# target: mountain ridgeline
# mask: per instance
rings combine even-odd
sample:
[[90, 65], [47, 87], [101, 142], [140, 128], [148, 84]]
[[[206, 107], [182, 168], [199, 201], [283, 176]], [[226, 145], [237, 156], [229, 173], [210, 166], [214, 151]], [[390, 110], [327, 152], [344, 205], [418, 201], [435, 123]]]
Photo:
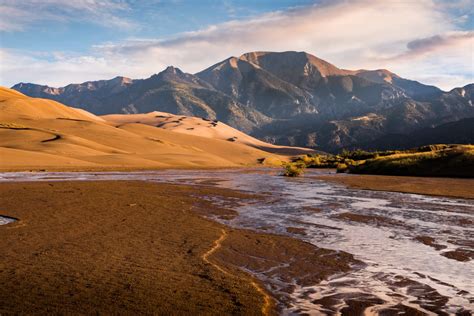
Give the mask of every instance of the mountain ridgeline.
[[[11, 87], [29, 96], [51, 99], [101, 115], [115, 113], [145, 113], [153, 111], [161, 111], [175, 114], [204, 117], [213, 120], [219, 120], [263, 140], [277, 144], [310, 147], [333, 152], [346, 148], [373, 147], [375, 143], [385, 147], [391, 144], [401, 147], [406, 147], [402, 136], [410, 134], [409, 143], [422, 143], [425, 136], [417, 142], [417, 131], [426, 131], [437, 126], [474, 117], [474, 84], [444, 92], [438, 88], [402, 78], [387, 70], [344, 70], [305, 52], [254, 52], [229, 58], [193, 75], [171, 67], [146, 79], [134, 80], [120, 76], [110, 80], [93, 81], [56, 88], [27, 83], [20, 83]], [[470, 137], [464, 137], [458, 142], [474, 142]], [[451, 131], [445, 128], [446, 134]]]

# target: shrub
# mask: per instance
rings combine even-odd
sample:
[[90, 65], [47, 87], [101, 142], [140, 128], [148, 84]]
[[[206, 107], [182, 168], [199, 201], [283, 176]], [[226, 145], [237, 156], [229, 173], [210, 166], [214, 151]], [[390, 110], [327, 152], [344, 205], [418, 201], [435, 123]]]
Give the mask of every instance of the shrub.
[[340, 154], [341, 157], [346, 159], [359, 160], [363, 160], [379, 158], [380, 157], [392, 155], [397, 153], [397, 151], [390, 150], [384, 151], [376, 151], [372, 152], [359, 149], [351, 151], [344, 149]]
[[428, 145], [422, 146], [414, 150], [418, 152], [427, 152], [443, 150], [448, 148], [449, 146], [450, 145], [442, 144], [434, 144], [432, 145]]
[[339, 163], [337, 166], [337, 173], [343, 173], [348, 171], [348, 167], [347, 164], [343, 163]]
[[294, 162], [292, 163], [288, 163], [284, 165], [284, 171], [283, 175], [289, 177], [296, 177], [301, 176], [304, 172], [305, 167], [306, 169], [306, 165], [304, 163], [298, 162]]
[[360, 161], [348, 167], [352, 173], [399, 175], [434, 176], [467, 177], [474, 177], [474, 152], [470, 146], [462, 145], [452, 145], [439, 144], [435, 145], [430, 145], [404, 151], [398, 151], [390, 155], [367, 160], [364, 164]]
[[284, 165], [285, 169], [284, 175], [293, 177], [301, 175], [305, 167], [310, 168], [337, 168], [338, 173], [346, 172], [368, 174], [408, 175], [429, 176], [440, 176], [469, 177], [474, 178], [474, 145], [469, 145], [435, 144], [404, 150], [369, 151], [359, 150], [349, 151], [344, 149], [340, 155], [318, 154], [306, 155], [296, 158], [293, 163]]
[[307, 155], [296, 158], [293, 162], [300, 163], [304, 163], [307, 168], [336, 168], [337, 164], [338, 163], [343, 161], [344, 160], [341, 156], [327, 155], [316, 154], [312, 155]]
[[314, 162], [314, 158], [309, 155], [305, 155], [301, 157], [296, 161], [302, 161], [305, 165], [309, 165], [313, 163]]
[[320, 157], [318, 156], [314, 156], [316, 157], [313, 157], [312, 165], [316, 166], [320, 166], [322, 164], [321, 161]]

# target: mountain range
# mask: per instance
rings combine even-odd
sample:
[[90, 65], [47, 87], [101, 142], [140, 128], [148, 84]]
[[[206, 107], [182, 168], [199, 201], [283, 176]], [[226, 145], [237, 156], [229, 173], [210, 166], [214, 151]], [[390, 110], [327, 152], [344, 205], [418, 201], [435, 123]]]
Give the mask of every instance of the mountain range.
[[28, 83], [15, 84], [12, 88], [29, 96], [52, 99], [73, 107], [81, 108], [98, 115], [117, 113], [129, 114], [159, 111], [182, 115], [203, 117], [212, 120], [218, 120], [267, 142], [284, 145], [310, 147], [332, 152], [347, 148], [372, 147], [367, 144], [389, 144], [386, 138], [398, 134], [397, 146], [404, 147], [403, 136], [417, 137], [417, 131], [468, 118], [474, 117], [474, 83], [445, 92], [436, 87], [403, 78], [387, 70], [348, 70], [339, 68], [306, 52], [251, 52], [238, 57], [231, 57], [195, 74], [184, 73], [180, 69], [170, 66], [163, 71], [146, 79], [133, 79], [119, 77], [109, 80], [91, 81], [58, 88]]

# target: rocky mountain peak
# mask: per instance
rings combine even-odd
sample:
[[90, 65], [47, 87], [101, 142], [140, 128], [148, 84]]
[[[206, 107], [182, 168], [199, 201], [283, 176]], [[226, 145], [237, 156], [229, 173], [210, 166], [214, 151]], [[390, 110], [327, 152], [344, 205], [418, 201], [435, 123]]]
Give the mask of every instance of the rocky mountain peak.
[[187, 74], [182, 71], [178, 68], [173, 66], [169, 66], [157, 74], [153, 75], [152, 77], [153, 77], [166, 80], [171, 80], [179, 78], [183, 78], [186, 77]]
[[396, 78], [400, 78], [399, 76], [394, 73], [389, 71], [389, 70], [384, 69], [370, 70], [366, 70], [362, 69], [354, 72], [354, 74], [358, 76], [366, 79], [373, 82], [380, 83], [393, 83], [393, 79]]
[[254, 52], [243, 54], [240, 58], [241, 60], [245, 60], [254, 64], [273, 73], [288, 73], [292, 71], [304, 76], [310, 76], [317, 73], [319, 77], [324, 77], [340, 75], [349, 75], [348, 71], [340, 69], [337, 67], [315, 56], [305, 52], [288, 51], [284, 52]]
[[125, 85], [130, 84], [134, 81], [130, 78], [125, 77], [121, 76], [118, 76], [110, 80], [111, 83], [121, 85]]

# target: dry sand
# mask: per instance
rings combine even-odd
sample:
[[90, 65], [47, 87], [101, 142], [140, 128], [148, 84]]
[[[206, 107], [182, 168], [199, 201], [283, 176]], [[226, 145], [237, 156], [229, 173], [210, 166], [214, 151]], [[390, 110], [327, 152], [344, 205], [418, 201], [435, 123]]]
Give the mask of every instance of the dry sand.
[[[278, 165], [289, 157], [270, 153], [243, 142], [234, 142], [203, 134], [194, 135], [138, 123], [129, 123], [118, 124], [107, 122], [103, 119], [85, 111], [72, 108], [50, 100], [27, 97], [13, 90], [0, 87], [0, 171], [27, 170], [99, 170], [175, 168], [212, 168], [254, 166], [264, 159], [265, 163]], [[250, 137], [239, 132], [242, 138]], [[215, 130], [211, 125], [207, 130]], [[188, 118], [192, 121], [202, 119]]]
[[474, 179], [443, 178], [422, 177], [400, 176], [368, 175], [340, 174], [335, 175], [324, 175], [316, 176], [315, 178], [343, 184], [355, 188], [362, 189], [410, 193], [440, 196], [464, 198], [474, 199]]
[[269, 270], [285, 269], [287, 277], [299, 280], [302, 284], [316, 282], [332, 274], [349, 270], [349, 264], [355, 262], [351, 255], [318, 248], [309, 244], [286, 237], [260, 234], [249, 231], [232, 229], [203, 218], [199, 214], [208, 214], [210, 210], [215, 214], [232, 215], [232, 210], [221, 209], [198, 197], [204, 195], [216, 195], [231, 202], [237, 198], [243, 200], [251, 196], [232, 191], [212, 188], [159, 184], [136, 181], [103, 182], [0, 183], [0, 214], [18, 218], [18, 222], [0, 226], [0, 284], [0, 314], [238, 314], [275, 314], [275, 302], [257, 281], [238, 267]]
[[210, 120], [203, 118], [178, 115], [162, 112], [155, 111], [150, 113], [140, 114], [117, 114], [100, 116], [102, 119], [116, 126], [132, 123], [140, 123], [183, 134], [196, 136], [214, 139], [218, 139], [245, 145], [263, 150], [267, 152], [290, 155], [295, 155], [315, 153], [316, 151], [307, 148], [280, 146], [267, 143], [250, 136], [222, 122], [215, 120]]

